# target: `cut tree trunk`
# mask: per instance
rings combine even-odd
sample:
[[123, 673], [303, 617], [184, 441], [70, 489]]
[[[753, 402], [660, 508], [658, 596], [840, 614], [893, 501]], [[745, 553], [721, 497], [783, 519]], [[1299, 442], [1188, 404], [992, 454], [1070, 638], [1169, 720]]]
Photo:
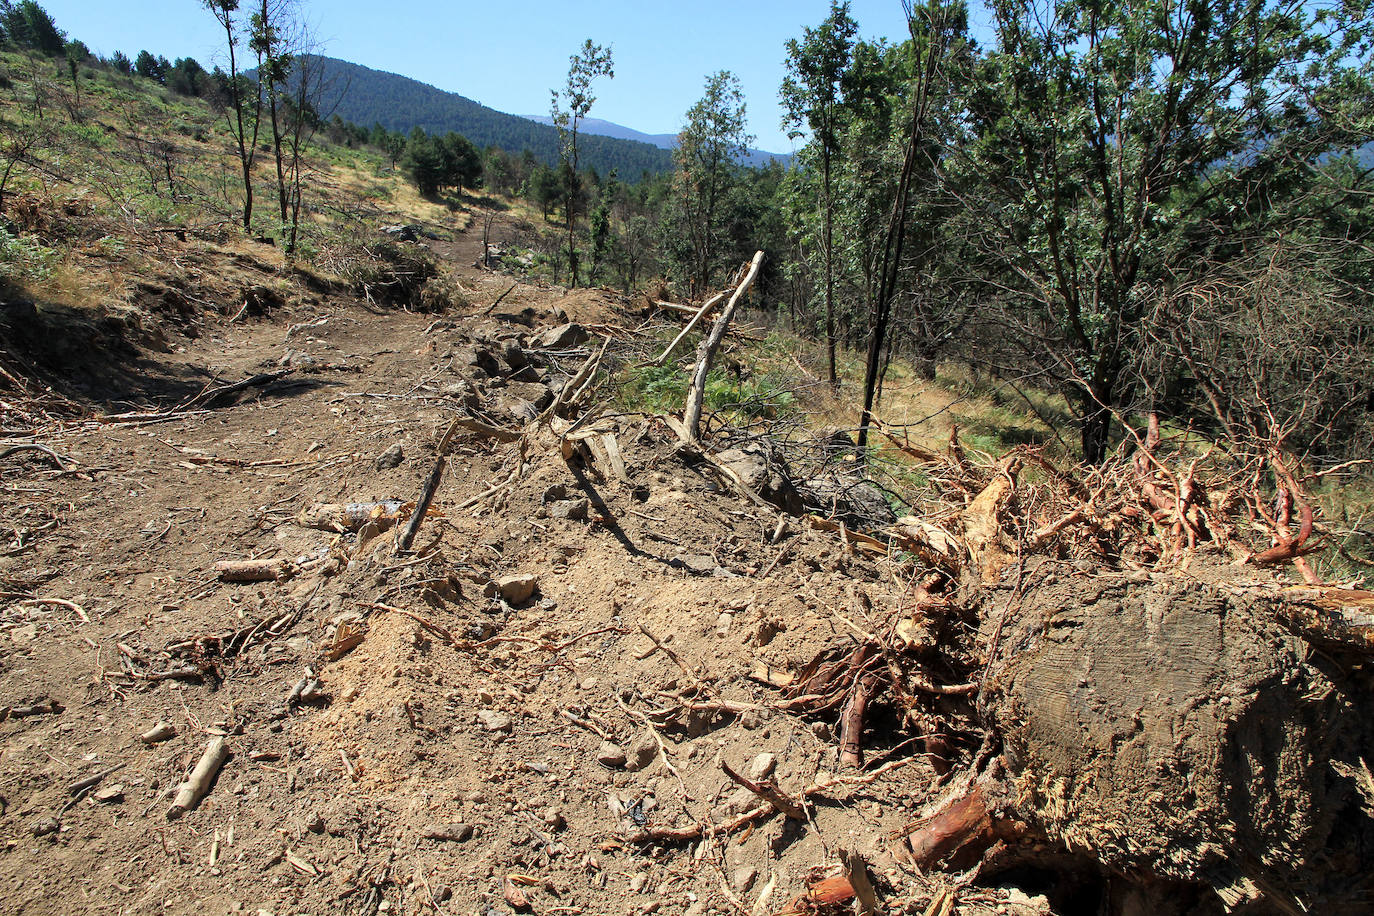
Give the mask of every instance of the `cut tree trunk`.
[[[1374, 760], [1374, 725], [1363, 711], [1371, 681], [1356, 663], [1366, 656], [1317, 651], [1301, 636], [1287, 600], [1276, 591], [1235, 584], [1233, 568], [1192, 568], [1187, 576], [1068, 576], [1055, 579], [1048, 564], [1026, 573], [1023, 593], [997, 587], [986, 604], [985, 635], [1006, 620], [982, 706], [1002, 737], [1007, 790], [989, 809], [1020, 821], [1036, 835], [1147, 887], [1178, 889], [1179, 882], [1205, 885], [1226, 909], [1254, 904], [1247, 912], [1362, 912], [1374, 895], [1374, 782], [1364, 761]], [[952, 822], [972, 824], [971, 843], [987, 823], [960, 810], [931, 824], [947, 832]], [[957, 846], [928, 830], [911, 840], [918, 854], [940, 841], [942, 855]], [[1343, 643], [1358, 652], [1359, 639]]]

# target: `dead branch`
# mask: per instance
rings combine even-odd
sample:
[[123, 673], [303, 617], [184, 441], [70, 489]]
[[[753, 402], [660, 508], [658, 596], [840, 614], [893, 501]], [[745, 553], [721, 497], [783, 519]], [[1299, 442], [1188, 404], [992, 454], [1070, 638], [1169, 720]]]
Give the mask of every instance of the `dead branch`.
[[699, 440], [699, 428], [707, 377], [714, 357], [739, 304], [759, 273], [764, 257], [763, 251], [757, 251], [744, 278], [736, 288], [725, 308], [715, 322], [710, 333], [702, 342], [698, 349], [698, 359], [687, 401], [683, 423], [690, 443]]
[[207, 792], [229, 754], [227, 739], [223, 737], [215, 737], [207, 745], [199, 761], [179, 790], [167, 814], [168, 820], [174, 820], [196, 807]]

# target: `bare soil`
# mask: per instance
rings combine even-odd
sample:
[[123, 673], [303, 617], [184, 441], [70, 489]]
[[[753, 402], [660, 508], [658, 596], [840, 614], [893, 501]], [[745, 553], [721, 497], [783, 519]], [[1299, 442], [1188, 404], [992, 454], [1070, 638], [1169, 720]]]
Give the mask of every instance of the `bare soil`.
[[[779, 692], [747, 676], [758, 661], [783, 668], [873, 625], [863, 609], [897, 607], [905, 589], [831, 535], [797, 531], [772, 544], [775, 515], [748, 502], [675, 447], [676, 437], [652, 417], [607, 418], [625, 460], [628, 484], [595, 462], [564, 461], [555, 440], [536, 440], [523, 458], [516, 446], [460, 432], [416, 558], [395, 555], [390, 531], [374, 539], [302, 526], [295, 516], [313, 505], [413, 500], [433, 465], [436, 444], [460, 404], [473, 400], [514, 426], [512, 390], [463, 364], [473, 347], [518, 342], [561, 322], [618, 323], [616, 296], [519, 286], [492, 315], [481, 314], [511, 282], [471, 268], [481, 242], [470, 233], [444, 252], [474, 304], [468, 314], [426, 315], [378, 309], [341, 292], [314, 293], [269, 263], [236, 265], [290, 293], [236, 322], [206, 311], [152, 322], [108, 363], [94, 334], [79, 348], [46, 347], [52, 380], [78, 378], [65, 392], [106, 412], [40, 437], [65, 463], [31, 450], [0, 461], [7, 540], [0, 564], [0, 708], [61, 707], [0, 721], [0, 910], [11, 913], [508, 913], [526, 897], [530, 912], [554, 914], [782, 912], [842, 847], [868, 859], [890, 912], [926, 911], [939, 886], [902, 870], [887, 850], [937, 788], [913, 734], [875, 710], [864, 772], [841, 768], [833, 724], [774, 709]], [[645, 830], [725, 823], [759, 801], [722, 773], [722, 760], [741, 772], [770, 770], [786, 793], [844, 778], [816, 796], [806, 823], [776, 815], [707, 842], [635, 842]], [[167, 817], [172, 796], [213, 736], [227, 736], [231, 755], [202, 802], [177, 820]], [[217, 560], [285, 558], [301, 570], [288, 581], [236, 585], [217, 581]], [[1046, 902], [995, 890], [963, 890], [957, 912], [1046, 912]], [[293, 374], [209, 405], [191, 400], [208, 387], [285, 367]], [[532, 597], [512, 603], [492, 594], [492, 581], [526, 573], [538, 581]], [[585, 359], [586, 347], [548, 358], [545, 381], [566, 380]], [[348, 633], [365, 633], [360, 644], [330, 661], [330, 650]], [[176, 736], [147, 745], [138, 736], [165, 721]], [[583, 499], [588, 510], [560, 519], [550, 506]], [[317, 677], [306, 701], [288, 702], [295, 685]], [[72, 783], [104, 772], [95, 790], [72, 792]], [[396, 467], [377, 459], [399, 445]]]

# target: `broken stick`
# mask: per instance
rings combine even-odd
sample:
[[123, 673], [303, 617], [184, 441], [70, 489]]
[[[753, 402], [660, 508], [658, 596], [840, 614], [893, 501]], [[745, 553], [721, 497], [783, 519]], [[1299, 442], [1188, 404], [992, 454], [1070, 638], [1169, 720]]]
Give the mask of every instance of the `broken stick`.
[[666, 364], [683, 340], [692, 332], [711, 309], [725, 299], [725, 293], [721, 293], [712, 297], [700, 308], [682, 331], [655, 360], [640, 364], [640, 368], [651, 366], [660, 367]]
[[757, 251], [744, 278], [736, 288], [725, 308], [715, 322], [710, 333], [702, 342], [698, 350], [698, 360], [688, 398], [683, 422], [687, 436], [687, 441], [696, 442], [699, 438], [699, 428], [707, 377], [714, 357], [740, 303], [759, 273], [764, 257], [764, 252]]
[[724, 773], [739, 785], [773, 805], [778, 811], [793, 819], [806, 820], [806, 813], [803, 805], [789, 797], [770, 779], [766, 779], [761, 782], [755, 782], [737, 773], [723, 758], [720, 765]]
[[446, 452], [463, 418], [454, 418], [438, 445], [436, 462], [422, 489], [413, 513], [400, 534], [397, 544], [397, 553], [408, 553], [437, 491], [446, 467]]
[[293, 577], [296, 571], [294, 565], [286, 559], [256, 559], [252, 560], [230, 560], [220, 561], [215, 564], [215, 571], [221, 581], [235, 583], [250, 583], [272, 581], [284, 581]]
[[195, 808], [204, 797], [229, 754], [227, 740], [223, 737], [215, 737], [207, 745], [199, 761], [187, 779], [181, 786], [167, 814], [168, 820], [175, 820], [186, 812]]

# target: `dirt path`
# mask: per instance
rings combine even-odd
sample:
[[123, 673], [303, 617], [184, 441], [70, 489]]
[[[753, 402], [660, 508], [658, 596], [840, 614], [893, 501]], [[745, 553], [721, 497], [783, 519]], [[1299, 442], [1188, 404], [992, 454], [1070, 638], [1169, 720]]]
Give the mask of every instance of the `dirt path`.
[[[12, 913], [507, 913], [523, 894], [538, 914], [778, 912], [803, 889], [809, 869], [854, 846], [918, 905], [882, 839], [910, 823], [932, 774], [909, 748], [870, 748], [909, 765], [819, 793], [807, 824], [776, 816], [708, 843], [639, 844], [637, 832], [725, 823], [758, 801], [723, 775], [720, 763], [774, 778], [791, 794], [842, 775], [832, 729], [770, 708], [779, 693], [747, 678], [755, 663], [805, 658], [862, 624], [862, 599], [901, 600], [871, 567], [823, 539], [799, 538], [783, 558], [769, 540], [775, 520], [684, 461], [663, 425], [638, 417], [608, 420], [625, 459], [628, 483], [593, 463], [566, 462], [542, 439], [522, 458], [514, 445], [460, 435], [430, 521], [420, 532], [421, 559], [393, 555], [390, 534], [373, 541], [299, 525], [295, 515], [313, 504], [412, 500], [431, 467], [434, 445], [459, 403], [477, 404], [513, 426], [524, 400], [561, 383], [583, 362], [586, 346], [542, 357], [530, 383], [489, 377], [470, 365], [475, 352], [530, 347], [533, 332], [563, 320], [607, 321], [613, 301], [520, 286], [491, 318], [478, 314], [511, 284], [505, 277], [463, 268], [458, 277], [474, 303], [472, 313], [438, 317], [369, 310], [348, 298], [243, 324], [220, 324], [187, 345], [185, 357], [228, 381], [283, 367], [295, 372], [226, 404], [153, 422], [87, 423], [42, 440], [71, 464], [63, 471], [35, 451], [3, 464], [4, 522], [17, 530], [0, 563], [0, 708], [55, 701], [62, 709], [0, 721], [0, 909]], [[198, 809], [169, 821], [170, 795], [215, 735], [227, 736], [232, 755]], [[288, 559], [302, 571], [290, 581], [235, 585], [216, 581], [215, 561], [256, 557]], [[533, 596], [490, 597], [493, 580], [533, 575]], [[470, 266], [481, 243], [469, 233], [449, 253], [456, 264]], [[318, 676], [315, 702], [287, 703], [294, 684]], [[162, 720], [176, 729], [171, 740], [147, 745], [137, 737]], [[331, 662], [328, 650], [350, 632], [365, 633], [361, 644]], [[102, 772], [97, 792], [71, 793], [70, 784]], [[514, 473], [507, 491], [481, 496]], [[673, 650], [657, 652], [645, 629]]]

